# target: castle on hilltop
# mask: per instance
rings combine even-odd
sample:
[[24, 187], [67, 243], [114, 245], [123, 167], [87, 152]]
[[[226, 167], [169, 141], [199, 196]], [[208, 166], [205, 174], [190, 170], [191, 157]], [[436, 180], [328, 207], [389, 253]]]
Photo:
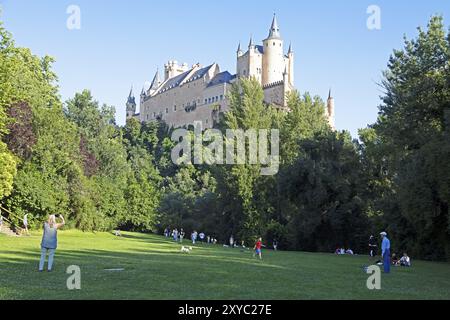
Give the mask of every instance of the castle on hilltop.
[[[284, 42], [281, 36], [276, 17], [274, 14], [268, 37], [262, 41], [262, 45], [256, 45], [251, 37], [246, 53], [242, 50], [240, 43], [236, 53], [236, 75], [226, 71], [221, 71], [219, 66], [216, 62], [203, 68], [198, 62], [190, 67], [186, 63], [180, 64], [176, 61], [170, 61], [164, 65], [164, 75], [162, 80], [158, 70], [154, 76], [150, 86], [147, 90], [142, 89], [140, 96], [140, 113], [136, 113], [136, 100], [131, 89], [126, 105], [126, 119], [135, 118], [142, 122], [162, 120], [172, 127], [186, 127], [196, 121], [201, 121], [204, 128], [211, 128], [218, 119], [219, 114], [227, 111], [229, 107], [227, 94], [232, 84], [241, 78], [254, 78], [260, 83], [263, 89], [265, 102], [282, 108], [286, 108], [286, 95], [294, 89], [294, 53], [290, 44], [286, 55], [284, 49]], [[334, 127], [334, 100], [329, 93], [326, 114], [331, 127]]]

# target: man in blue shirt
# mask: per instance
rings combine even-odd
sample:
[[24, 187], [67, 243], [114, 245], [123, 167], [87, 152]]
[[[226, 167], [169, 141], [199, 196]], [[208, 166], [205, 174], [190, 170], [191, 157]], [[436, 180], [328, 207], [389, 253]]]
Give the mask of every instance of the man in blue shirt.
[[384, 270], [385, 273], [389, 273], [390, 271], [390, 241], [387, 237], [387, 233], [383, 231], [380, 234], [382, 238], [382, 243], [381, 248], [382, 246], [382, 255]]

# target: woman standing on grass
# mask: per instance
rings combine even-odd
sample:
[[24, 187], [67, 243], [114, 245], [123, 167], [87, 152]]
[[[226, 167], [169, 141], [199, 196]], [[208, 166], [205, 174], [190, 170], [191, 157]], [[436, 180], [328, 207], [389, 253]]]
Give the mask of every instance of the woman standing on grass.
[[39, 272], [43, 272], [45, 260], [46, 259], [47, 251], [49, 252], [48, 265], [47, 269], [49, 273], [52, 269], [53, 261], [56, 248], [57, 248], [57, 230], [65, 225], [65, 221], [62, 215], [59, 215], [59, 218], [63, 221], [60, 223], [56, 223], [56, 215], [50, 215], [47, 222], [44, 223], [43, 229], [44, 231], [41, 244], [41, 256], [39, 266]]

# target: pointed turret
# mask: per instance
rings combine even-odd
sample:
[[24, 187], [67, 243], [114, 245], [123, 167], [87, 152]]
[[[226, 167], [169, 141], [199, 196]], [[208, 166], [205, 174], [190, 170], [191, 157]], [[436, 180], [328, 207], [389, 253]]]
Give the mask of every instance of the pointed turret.
[[254, 45], [252, 36], [251, 34], [248, 47], [250, 48], [254, 47]]
[[281, 38], [279, 27], [278, 28], [278, 23], [276, 18], [276, 14], [274, 14], [274, 15], [271, 26], [269, 32], [268, 40], [269, 39], [276, 38]]
[[157, 70], [152, 81], [149, 89], [149, 93], [152, 94], [157, 90], [161, 83], [159, 76], [159, 69], [157, 69]]
[[133, 92], [133, 86], [131, 86], [130, 92], [127, 99], [126, 108], [126, 118], [128, 119], [133, 117], [136, 113], [136, 105], [135, 98]]
[[327, 119], [329, 124], [333, 131], [334, 129], [335, 131], [335, 116], [334, 103], [334, 99], [332, 96], [331, 92], [331, 88], [330, 87], [327, 102], [327, 111], [326, 109]]
[[133, 86], [131, 86], [131, 87], [127, 101], [127, 103], [134, 103], [135, 105], [135, 98], [133, 92]]
[[243, 52], [241, 48], [241, 43], [239, 42], [237, 50], [237, 56], [239, 57], [243, 55]]
[[289, 45], [288, 54], [289, 55], [293, 53], [292, 46], [291, 42]]

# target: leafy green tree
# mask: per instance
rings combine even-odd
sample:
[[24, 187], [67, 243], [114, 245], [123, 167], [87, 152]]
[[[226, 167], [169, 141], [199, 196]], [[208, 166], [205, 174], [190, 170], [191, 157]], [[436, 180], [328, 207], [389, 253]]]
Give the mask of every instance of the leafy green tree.
[[286, 195], [291, 204], [290, 211], [291, 216], [287, 224], [291, 243], [295, 249], [317, 251], [332, 251], [338, 246], [350, 247], [354, 250], [364, 248], [368, 222], [365, 215], [365, 203], [362, 197], [364, 193], [365, 181], [358, 153], [358, 149], [348, 133], [338, 133], [330, 132], [318, 134], [311, 138], [303, 140], [299, 143], [300, 155], [291, 165], [284, 167], [281, 174], [283, 178], [282, 193]]
[[449, 156], [448, 121], [446, 114], [449, 108], [450, 96], [450, 37], [443, 27], [442, 17], [436, 16], [431, 18], [427, 30], [419, 29], [418, 38], [411, 40], [405, 39], [403, 50], [395, 50], [389, 61], [388, 68], [384, 74], [383, 86], [385, 90], [378, 121], [372, 126], [381, 142], [382, 160], [392, 183], [392, 201], [398, 205], [390, 205], [383, 211], [384, 223], [393, 238], [393, 245], [400, 250], [405, 250], [418, 257], [433, 259], [445, 259], [450, 257], [449, 182], [447, 178], [450, 174], [448, 163]]

